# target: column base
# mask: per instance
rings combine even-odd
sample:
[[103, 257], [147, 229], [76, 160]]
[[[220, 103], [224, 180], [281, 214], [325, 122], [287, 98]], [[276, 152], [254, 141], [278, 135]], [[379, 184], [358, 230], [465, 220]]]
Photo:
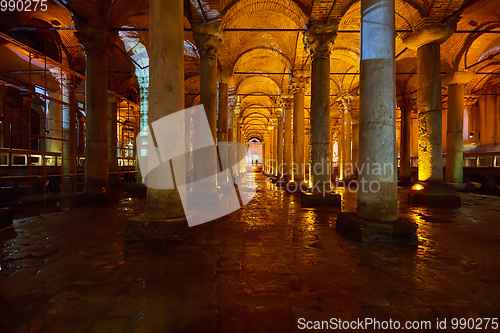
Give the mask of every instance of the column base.
[[338, 232], [342, 233], [357, 242], [364, 243], [397, 243], [418, 244], [418, 239], [416, 233], [418, 227], [416, 223], [400, 218], [392, 222], [385, 222], [367, 220], [356, 217], [356, 213], [349, 213], [343, 212], [338, 215], [335, 228]]
[[461, 206], [461, 199], [451, 185], [446, 184], [443, 182], [418, 182], [412, 186], [409, 195], [409, 203], [414, 205], [433, 206], [438, 206], [457, 207]]
[[398, 186], [410, 186], [412, 185], [411, 178], [412, 177], [399, 177], [398, 182]]
[[120, 191], [109, 191], [104, 193], [78, 193], [73, 195], [72, 199], [74, 206], [81, 205], [102, 204], [106, 204], [113, 203], [119, 201], [120, 197]]
[[181, 242], [189, 236], [194, 230], [188, 226], [187, 221], [185, 216], [169, 219], [154, 219], [146, 218], [144, 213], [138, 216], [127, 220], [125, 224], [125, 243], [140, 242]]
[[341, 195], [336, 193], [324, 193], [301, 192], [301, 203], [302, 207], [312, 208], [315, 207], [322, 207], [326, 206], [340, 208], [341, 206]]
[[285, 187], [285, 191], [288, 193], [293, 194], [304, 192], [308, 190], [308, 185], [303, 180], [301, 181], [295, 181], [286, 183]]

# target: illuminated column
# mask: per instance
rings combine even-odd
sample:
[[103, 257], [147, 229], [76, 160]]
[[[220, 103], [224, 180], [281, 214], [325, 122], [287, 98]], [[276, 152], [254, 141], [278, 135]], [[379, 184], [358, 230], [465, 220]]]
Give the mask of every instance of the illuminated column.
[[[46, 119], [46, 127], [49, 131], [47, 136], [55, 139], [47, 139], [46, 152], [55, 152], [60, 153], [62, 149], [62, 141], [56, 139], [62, 139], [62, 104], [54, 101], [49, 101]], [[58, 100], [62, 100], [61, 91], [56, 92], [48, 92], [48, 96]], [[53, 75], [54, 76], [60, 77], [60, 75]]]
[[450, 205], [455, 206], [460, 205], [460, 198], [450, 186], [445, 186], [443, 172], [442, 125], [441, 100], [441, 76], [440, 43], [444, 42], [454, 31], [452, 27], [444, 25], [430, 25], [423, 26], [408, 37], [404, 42], [407, 47], [417, 50], [417, 83], [418, 137], [418, 177], [419, 183], [414, 186], [410, 194], [410, 201], [415, 204], [436, 205]]
[[329, 159], [331, 146], [330, 121], [330, 49], [337, 34], [338, 22], [332, 25], [310, 24], [307, 35], [308, 45], [312, 55], [311, 84], [311, 144], [310, 161], [311, 159], [310, 172], [313, 192], [318, 193], [322, 193], [331, 191], [331, 164]]
[[[165, 2], [161, 0], [150, 0], [149, 5], [150, 29], [149, 33], [150, 43], [150, 51], [149, 55], [150, 67], [149, 103], [148, 120], [149, 124], [164, 117], [184, 109], [184, 30], [183, 2], [179, 0]], [[158, 189], [148, 188], [146, 205], [145, 218], [172, 221], [176, 220], [185, 220], [184, 210], [177, 189]], [[154, 175], [154, 170], [149, 174], [160, 177], [160, 173]]]
[[[237, 142], [238, 124], [238, 116], [240, 103], [238, 98], [234, 104], [234, 109], [232, 110], [231, 125], [231, 134], [230, 138], [231, 142]], [[237, 149], [232, 149], [232, 153], [231, 157], [232, 161], [231, 165], [235, 165], [237, 161], [238, 156], [237, 153]], [[239, 170], [235, 167], [233, 170], [233, 176], [235, 177], [239, 177]]]
[[305, 179], [308, 183], [310, 187], [311, 184], [311, 175], [310, 171], [311, 165], [311, 153], [310, 155], [311, 149], [311, 134], [310, 136], [311, 131], [310, 127], [305, 127], [304, 134], [304, 141], [305, 143], [304, 148], [305, 164], [306, 162], [305, 169]]
[[357, 176], [357, 166], [359, 158], [359, 119], [352, 119], [352, 159], [353, 171], [356, 176]]
[[84, 154], [85, 152], [85, 118], [81, 112], [78, 112], [77, 115], [78, 124], [77, 143], [77, 153], [80, 154]]
[[[139, 131], [148, 126], [149, 89], [149, 76], [141, 76], [137, 78], [138, 80], [140, 91], [140, 110], [139, 127]], [[141, 185], [143, 184], [142, 174], [141, 174], [138, 161], [136, 156], [135, 166], [136, 174], [136, 184]]]
[[464, 139], [463, 130], [465, 103], [465, 84], [469, 82], [475, 78], [475, 73], [471, 72], [454, 72], [445, 76], [442, 81], [442, 85], [448, 86], [447, 130], [446, 169], [446, 182], [454, 184], [457, 189], [463, 189], [463, 141]]
[[278, 167], [279, 165], [278, 144], [279, 143], [278, 139], [278, 135], [279, 123], [278, 125], [279, 119], [276, 115], [274, 115], [273, 122], [273, 176], [279, 177], [279, 171]]
[[63, 131], [62, 136], [63, 140], [62, 147], [62, 173], [66, 176], [63, 176], [63, 184], [62, 189], [63, 195], [70, 195], [74, 193], [74, 185], [76, 169], [76, 141], [75, 143], [76, 135], [76, 116], [75, 112], [76, 106], [76, 97], [71, 76], [63, 76], [61, 86], [62, 90], [61, 92], [62, 100], [65, 104], [62, 105], [62, 129]]
[[119, 178], [118, 169], [117, 144], [118, 146], [117, 137], [117, 116], [118, 101], [116, 97], [111, 94], [108, 98], [108, 162], [109, 178], [110, 188], [116, 190], [118, 189], [119, 185]]
[[[246, 158], [244, 154], [247, 153], [238, 148], [238, 161], [242, 161], [240, 165], [239, 173], [241, 177], [246, 171]], [[242, 131], [243, 124], [243, 120], [240, 116], [237, 119], [237, 142], [242, 143], [244, 143]]]
[[281, 110], [277, 116], [278, 127], [277, 134], [277, 175], [280, 179], [281, 178], [283, 174], [283, 119], [282, 112]]
[[352, 175], [348, 173], [351, 172], [352, 170], [351, 162], [352, 164], [351, 141], [351, 107], [352, 97], [347, 95], [341, 97], [342, 107], [342, 167], [343, 173], [341, 174], [343, 180], [349, 180]]
[[293, 177], [294, 180], [298, 185], [304, 181], [305, 169], [305, 160], [304, 156], [305, 152], [304, 141], [305, 137], [304, 130], [304, 120], [305, 116], [304, 111], [304, 98], [307, 81], [307, 77], [305, 71], [295, 70], [297, 71], [293, 71], [292, 83], [293, 89], [293, 162], [295, 165]]
[[284, 138], [283, 161], [283, 173], [284, 181], [287, 182], [291, 181], [292, 175], [293, 160], [292, 157], [292, 99], [289, 97], [285, 99], [284, 118], [285, 116], [284, 131]]
[[[193, 35], [197, 46], [200, 59], [201, 72], [200, 79], [200, 103], [204, 108], [212, 134], [215, 143], [217, 140], [217, 50], [221, 43], [218, 30], [221, 22], [212, 22], [193, 26]], [[214, 153], [213, 156], [207, 160], [205, 166], [211, 171], [207, 174], [215, 175], [219, 171], [217, 157]], [[207, 178], [205, 181], [205, 187], [214, 189], [218, 186], [215, 184], [210, 184], [211, 179], [215, 182], [216, 178]]]
[[[231, 77], [226, 75], [222, 76], [221, 74], [221, 81], [219, 84], [219, 109], [217, 127], [217, 142], [228, 142], [228, 85], [227, 83]], [[222, 144], [224, 145], [220, 145], [218, 149], [224, 149], [226, 152], [220, 152], [220, 156], [227, 156], [227, 148], [226, 144]], [[226, 165], [228, 161], [221, 161], [222, 165]]]
[[75, 25], [77, 29], [75, 35], [83, 46], [86, 57], [86, 138], [85, 161], [85, 181], [84, 185], [86, 194], [101, 194], [106, 192], [108, 185], [108, 123], [107, 119], [108, 115], [108, 52], [109, 48], [108, 39], [108, 30], [105, 26], [87, 25], [80, 26], [75, 20]]
[[411, 136], [411, 112], [413, 108], [413, 103], [409, 100], [403, 96], [397, 101], [400, 107], [401, 113], [401, 152], [400, 156], [399, 179], [399, 185], [406, 185], [410, 184], [411, 178], [410, 142]]
[[[346, 234], [361, 242], [396, 242], [413, 243], [417, 242], [416, 231], [416, 224], [402, 220], [398, 220], [397, 207], [396, 152], [396, 109], [395, 76], [395, 0], [361, 0], [361, 42], [359, 128], [360, 134], [359, 159], [360, 167], [358, 181], [358, 193], [356, 213], [340, 213], [336, 225], [337, 230]], [[381, 168], [380, 172], [373, 172], [377, 166]]]

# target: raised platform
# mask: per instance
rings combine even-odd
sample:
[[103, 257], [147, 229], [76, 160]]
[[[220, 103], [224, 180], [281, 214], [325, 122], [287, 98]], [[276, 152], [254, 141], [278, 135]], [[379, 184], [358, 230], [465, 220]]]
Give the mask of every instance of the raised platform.
[[411, 188], [409, 195], [409, 203], [415, 205], [432, 206], [436, 206], [457, 207], [461, 206], [461, 200], [460, 198], [452, 186], [443, 182], [416, 182]]
[[341, 195], [336, 193], [318, 193], [318, 194], [310, 192], [301, 192], [301, 203], [302, 207], [324, 207], [324, 206], [340, 208], [341, 206]]
[[138, 216], [127, 220], [125, 224], [125, 243], [138, 242], [180, 242], [187, 238], [195, 230], [188, 227], [186, 216], [170, 219], [152, 219], [146, 218], [144, 214]]
[[416, 233], [418, 227], [416, 223], [407, 220], [401, 219], [391, 222], [386, 222], [366, 220], [357, 217], [355, 213], [348, 213], [344, 212], [339, 214], [335, 227], [337, 231], [346, 235], [355, 241], [363, 243], [400, 243], [417, 244], [418, 240]]

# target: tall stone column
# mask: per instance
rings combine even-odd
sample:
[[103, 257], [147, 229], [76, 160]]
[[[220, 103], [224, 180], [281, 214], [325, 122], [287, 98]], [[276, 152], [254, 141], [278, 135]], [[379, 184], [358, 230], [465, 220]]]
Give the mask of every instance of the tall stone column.
[[338, 22], [332, 25], [310, 24], [307, 35], [308, 44], [312, 57], [311, 84], [311, 159], [310, 171], [312, 184], [310, 184], [313, 193], [321, 194], [331, 191], [331, 161], [329, 160], [331, 147], [330, 122], [330, 49], [337, 34]]
[[119, 186], [119, 179], [120, 175], [118, 173], [118, 160], [117, 123], [118, 109], [118, 101], [116, 97], [111, 94], [108, 98], [108, 162], [109, 178], [110, 190], [118, 190]]
[[[336, 229], [349, 235], [359, 241], [366, 242], [416, 242], [416, 225], [410, 222], [399, 221], [397, 213], [396, 140], [395, 48], [395, 0], [361, 0], [361, 51], [360, 74], [360, 102], [359, 119], [360, 135], [358, 193], [356, 214], [350, 213], [341, 213], [337, 220]], [[373, 168], [381, 167], [376, 173]]]
[[311, 186], [311, 175], [310, 171], [311, 167], [311, 131], [310, 127], [305, 127], [304, 134], [304, 154], [305, 164], [304, 168], [305, 172], [305, 179], [308, 183], [309, 186]]
[[[138, 130], [141, 131], [148, 128], [148, 120], [149, 98], [149, 76], [138, 76], [137, 79], [139, 84], [140, 92], [140, 99], [139, 122]], [[136, 173], [135, 181], [137, 185], [142, 185], [143, 183], [142, 175], [139, 166], [138, 160], [136, 155], [135, 167]]]
[[418, 156], [419, 160], [418, 169], [418, 183], [412, 187], [410, 194], [410, 201], [415, 204], [434, 205], [448, 205], [455, 206], [460, 205], [460, 197], [454, 192], [453, 188], [444, 184], [443, 165], [442, 132], [441, 93], [441, 76], [440, 43], [444, 42], [454, 31], [450, 26], [428, 24], [413, 33], [404, 41], [406, 46], [417, 50], [417, 99], [418, 121]]
[[352, 159], [353, 171], [356, 177], [357, 177], [357, 167], [359, 159], [359, 119], [352, 119]]
[[454, 185], [456, 189], [461, 190], [466, 186], [463, 183], [463, 142], [464, 138], [463, 131], [464, 126], [465, 94], [465, 84], [473, 80], [476, 76], [474, 72], [455, 72], [447, 75], [442, 79], [442, 85], [448, 85], [448, 103], [447, 126], [447, 139], [446, 162], [446, 182]]
[[[228, 142], [228, 109], [229, 105], [228, 96], [228, 82], [231, 76], [229, 74], [225, 74], [221, 74], [219, 86], [219, 107], [217, 129], [217, 142]], [[218, 147], [219, 150], [224, 149], [220, 153], [221, 159], [224, 155], [228, 159], [227, 146], [228, 145], [224, 144]], [[221, 161], [222, 165], [227, 165], [227, 161]]]
[[75, 175], [76, 171], [76, 104], [76, 94], [71, 76], [63, 76], [61, 86], [62, 90], [61, 94], [63, 103], [61, 111], [62, 111], [62, 164], [63, 182], [62, 191], [64, 196], [68, 196], [74, 193], [74, 183], [76, 179]]
[[77, 141], [77, 153], [80, 154], [84, 154], [85, 152], [85, 118], [82, 114], [82, 113], [78, 112], [77, 115], [78, 126]]
[[[200, 79], [200, 102], [204, 108], [212, 134], [215, 143], [217, 140], [217, 54], [217, 50], [221, 43], [219, 36], [219, 28], [220, 22], [212, 22], [193, 26], [193, 33], [200, 57], [201, 74]], [[206, 174], [215, 174], [219, 171], [217, 157], [214, 153], [210, 161], [206, 161], [206, 167], [212, 170]], [[205, 186], [212, 189], [217, 188], [217, 184], [209, 184], [209, 179], [206, 179]], [[215, 178], [210, 179], [215, 180]]]
[[200, 57], [201, 72], [200, 85], [200, 102], [204, 107], [213, 136], [215, 143], [217, 136], [217, 58], [218, 48], [221, 43], [219, 36], [219, 28], [220, 22], [212, 22], [193, 26], [193, 32]]
[[289, 97], [285, 99], [284, 118], [285, 116], [284, 129], [284, 138], [283, 161], [283, 175], [284, 181], [288, 183], [292, 178], [293, 159], [292, 152], [292, 99]]
[[411, 167], [410, 150], [411, 128], [411, 112], [413, 108], [411, 101], [402, 96], [398, 102], [401, 112], [401, 152], [400, 156], [399, 179], [399, 185], [409, 185], [411, 180]]
[[79, 25], [75, 22], [77, 30], [75, 35], [83, 46], [86, 57], [86, 138], [85, 161], [85, 178], [84, 185], [86, 193], [92, 195], [106, 193], [108, 186], [108, 163], [107, 159], [108, 153], [108, 80], [108, 30], [105, 26], [85, 25]]
[[278, 142], [279, 118], [275, 115], [274, 114], [273, 124], [273, 128], [272, 132], [273, 134], [273, 176], [278, 177], [279, 177], [279, 163], [278, 146], [279, 140]]
[[[179, 0], [165, 2], [161, 0], [150, 0], [149, 5], [150, 27], [149, 35], [150, 47], [149, 101], [148, 120], [149, 124], [164, 117], [184, 109], [184, 27], [183, 2]], [[158, 189], [148, 188], [145, 217], [149, 219], [168, 220], [185, 219], [183, 208], [177, 189]]]
[[[241, 177], [246, 171], [246, 162], [241, 160], [245, 160], [245, 152], [240, 149], [238, 149], [238, 161], [242, 161], [242, 163], [240, 163], [240, 166], [239, 173]], [[242, 132], [242, 126], [243, 120], [240, 116], [237, 119], [237, 142], [242, 143], [244, 143]]]
[[[48, 106], [46, 121], [46, 127], [49, 131], [47, 140], [46, 149], [47, 152], [55, 152], [60, 153], [62, 149], [62, 140], [63, 135], [62, 124], [62, 104], [54, 101], [49, 101]], [[49, 92], [48, 94], [49, 96], [58, 100], [62, 100], [62, 91], [56, 92]], [[53, 75], [57, 79], [61, 75]]]
[[293, 91], [293, 164], [294, 162], [293, 176], [294, 182], [299, 185], [304, 181], [305, 171], [305, 160], [304, 156], [305, 152], [304, 139], [305, 139], [304, 128], [305, 115], [304, 110], [304, 102], [305, 90], [307, 82], [307, 77], [305, 71], [295, 70], [293, 73], [292, 81]]
[[352, 97], [347, 95], [341, 97], [342, 107], [342, 141], [342, 168], [343, 172], [341, 175], [343, 180], [349, 180], [352, 176], [352, 163], [351, 140], [351, 107]]
[[283, 119], [282, 112], [281, 110], [277, 117], [278, 128], [277, 133], [277, 175], [280, 179], [281, 178], [283, 174]]

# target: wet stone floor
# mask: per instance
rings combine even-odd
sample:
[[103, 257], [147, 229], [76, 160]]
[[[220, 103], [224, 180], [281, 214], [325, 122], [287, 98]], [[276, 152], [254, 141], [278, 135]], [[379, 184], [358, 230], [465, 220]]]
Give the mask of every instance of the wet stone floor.
[[[0, 332], [72, 332], [302, 332], [299, 321], [328, 321], [332, 318], [344, 321], [371, 318], [381, 321], [432, 321], [432, 327], [425, 332], [452, 331], [451, 318], [500, 318], [500, 197], [461, 194], [463, 205], [458, 209], [434, 210], [406, 206], [407, 189], [400, 189], [400, 214], [418, 223], [419, 247], [357, 244], [334, 230], [338, 210], [301, 209], [299, 198], [275, 189], [261, 174], [256, 176], [257, 196], [244, 208], [221, 219], [195, 227], [194, 233], [182, 243], [147, 245], [125, 245], [123, 237], [125, 219], [143, 213], [144, 199], [124, 199], [118, 205], [84, 207], [15, 220], [15, 232], [2, 233], [0, 244]], [[343, 198], [343, 211], [355, 211], [356, 195], [348, 192]], [[447, 321], [447, 331], [436, 326], [437, 318]]]

